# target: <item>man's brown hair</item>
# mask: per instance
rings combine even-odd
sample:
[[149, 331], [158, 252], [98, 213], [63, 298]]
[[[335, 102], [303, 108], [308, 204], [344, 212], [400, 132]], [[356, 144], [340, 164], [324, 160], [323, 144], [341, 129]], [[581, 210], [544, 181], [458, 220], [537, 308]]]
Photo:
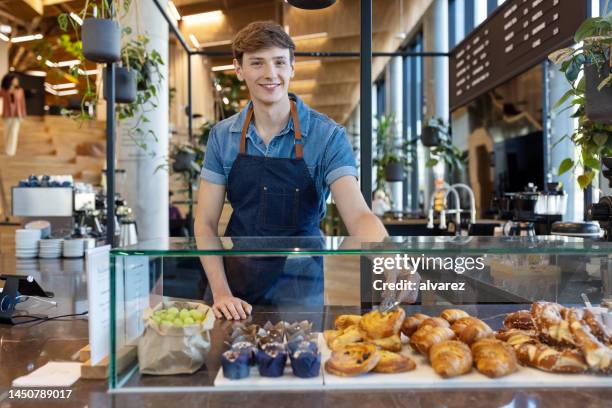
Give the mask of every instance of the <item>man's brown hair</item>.
[[290, 55], [290, 60], [293, 61], [294, 57], [295, 44], [291, 38], [284, 30], [282, 26], [272, 21], [259, 21], [251, 23], [239, 31], [234, 38], [232, 45], [232, 49], [234, 57], [241, 65], [244, 52], [254, 52], [273, 47], [289, 49]]

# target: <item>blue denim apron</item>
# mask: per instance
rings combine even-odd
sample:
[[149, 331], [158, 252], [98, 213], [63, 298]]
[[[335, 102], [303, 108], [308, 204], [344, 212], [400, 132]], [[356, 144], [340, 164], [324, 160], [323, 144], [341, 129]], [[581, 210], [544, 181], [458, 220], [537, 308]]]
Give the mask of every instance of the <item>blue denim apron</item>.
[[[319, 196], [304, 160], [300, 126], [295, 102], [291, 100], [291, 116], [293, 121], [295, 137], [295, 158], [281, 158], [246, 155], [246, 136], [253, 113], [252, 107], [248, 112], [242, 128], [240, 150], [228, 176], [227, 195], [233, 211], [224, 236], [232, 237], [235, 250], [256, 250], [258, 246], [281, 249], [293, 249], [296, 245], [295, 240], [277, 239], [252, 239], [239, 237], [320, 237], [321, 239], [308, 240], [307, 246], [312, 250], [314, 240], [320, 248], [322, 240], [319, 224]], [[232, 294], [254, 305], [309, 306], [323, 306], [323, 261], [321, 257], [304, 256], [298, 257], [255, 257], [225, 256], [224, 261], [225, 271]]]

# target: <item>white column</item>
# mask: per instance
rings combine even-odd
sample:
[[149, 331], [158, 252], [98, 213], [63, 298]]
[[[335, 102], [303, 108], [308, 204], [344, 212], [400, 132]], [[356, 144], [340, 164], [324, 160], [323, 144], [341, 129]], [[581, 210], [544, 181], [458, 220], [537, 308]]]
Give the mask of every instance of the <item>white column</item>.
[[150, 135], [146, 136], [147, 149], [145, 151], [134, 144], [133, 140], [128, 136], [127, 131], [133, 124], [130, 119], [119, 123], [117, 134], [117, 167], [126, 170], [125, 190], [120, 192], [134, 212], [137, 223], [140, 241], [168, 236], [168, 216], [169, 212], [168, 195], [169, 176], [166, 170], [156, 170], [159, 165], [166, 163], [168, 152], [168, 68], [168, 25], [150, 0], [135, 0], [132, 4], [129, 14], [120, 20], [121, 25], [132, 27], [132, 36], [143, 34], [149, 39], [148, 49], [155, 49], [161, 56], [165, 64], [161, 68], [162, 79], [159, 84], [157, 108], [147, 107], [146, 117], [150, 122], [139, 125], [145, 133], [151, 130], [156, 134], [157, 141]]
[[[386, 115], [394, 114], [395, 118], [395, 125], [392, 130], [393, 145], [397, 146], [401, 146], [403, 141], [402, 136], [403, 111], [402, 104], [403, 81], [402, 72], [402, 57], [395, 57], [390, 59], [386, 67], [386, 74], [385, 91], [386, 99], [385, 103]], [[403, 211], [403, 181], [396, 182], [388, 182], [392, 203], [392, 211]], [[398, 151], [393, 153], [399, 156], [405, 152], [400, 152], [398, 147]]]
[[[565, 190], [568, 195], [568, 203], [566, 212], [563, 218], [564, 221], [579, 221], [583, 220], [584, 202], [584, 195], [583, 191], [579, 186], [576, 180], [576, 174], [570, 171], [560, 176], [557, 176], [559, 165], [566, 158], [572, 158], [575, 162], [578, 158], [578, 154], [575, 146], [567, 137], [563, 141], [559, 141], [567, 135], [571, 135], [577, 126], [576, 119], [572, 118], [573, 109], [562, 110], [565, 106], [552, 112], [551, 119], [551, 145], [553, 146], [550, 161], [554, 181], [562, 182]], [[559, 71], [558, 67], [553, 64], [549, 64], [550, 95], [548, 96], [552, 107], [570, 87], [563, 73]]]
[[[425, 103], [424, 120], [434, 117], [442, 118], [447, 124], [449, 120], [449, 80], [448, 75], [449, 65], [448, 58], [424, 58], [424, 87]], [[424, 36], [424, 51], [437, 52], [448, 52], [448, 2], [444, 0], [434, 0], [425, 17], [423, 26]], [[434, 179], [444, 177], [444, 167], [441, 163], [431, 171], [426, 170], [426, 174], [424, 190], [425, 196], [425, 208], [429, 208], [429, 198], [433, 189]]]

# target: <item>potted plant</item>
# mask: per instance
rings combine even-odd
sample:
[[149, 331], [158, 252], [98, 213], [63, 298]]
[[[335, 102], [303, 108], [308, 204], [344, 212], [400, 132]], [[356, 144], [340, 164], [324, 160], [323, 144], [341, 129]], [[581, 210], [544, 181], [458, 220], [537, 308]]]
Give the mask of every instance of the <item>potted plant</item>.
[[373, 162], [377, 167], [377, 190], [383, 190], [383, 181], [394, 182], [401, 181], [404, 179], [407, 162], [405, 155], [405, 143], [398, 144], [394, 140], [395, 114], [389, 114], [379, 117], [376, 130], [377, 134], [377, 143], [376, 147], [377, 155]]
[[[128, 67], [118, 66], [115, 69], [115, 103], [131, 103], [136, 100], [137, 86], [137, 79], [136, 72]], [[108, 90], [105, 83], [103, 96], [106, 100], [108, 97]], [[104, 78], [106, 78], [106, 68], [104, 68]]]
[[[109, 63], [119, 61], [121, 56], [121, 28], [116, 20], [117, 14], [117, 8], [123, 7], [126, 11], [129, 7], [132, 0], [86, 0], [84, 6], [79, 15], [82, 20], [82, 25], [80, 28], [81, 39], [83, 46], [82, 50], [84, 57], [91, 61], [101, 63]], [[65, 31], [70, 23], [77, 33], [78, 29], [74, 20], [69, 13], [63, 13], [58, 18], [58, 24]]]
[[[430, 151], [431, 158], [426, 163], [426, 167], [433, 167], [442, 161], [451, 168], [461, 168], [467, 161], [467, 152], [463, 152], [452, 143], [452, 136], [450, 127], [442, 118], [432, 118], [427, 121], [422, 133], [422, 141], [425, 146], [432, 147]], [[423, 136], [427, 130], [428, 135], [423, 141]], [[425, 144], [425, 141], [430, 142], [430, 144]], [[435, 138], [435, 144], [433, 142]]]
[[596, 174], [601, 168], [601, 159], [612, 155], [612, 90], [610, 86], [612, 82], [612, 74], [610, 68], [610, 48], [612, 44], [612, 13], [603, 17], [596, 17], [585, 20], [575, 34], [574, 39], [579, 46], [554, 51], [549, 57], [552, 62], [559, 65], [571, 87], [560, 99], [552, 109], [556, 109], [570, 101], [565, 109], [576, 108], [572, 116], [578, 119], [578, 125], [573, 134], [567, 136], [579, 150], [579, 159], [565, 158], [561, 163], [558, 170], [559, 175], [578, 168], [583, 168], [577, 179], [578, 183], [583, 190], [591, 184]]

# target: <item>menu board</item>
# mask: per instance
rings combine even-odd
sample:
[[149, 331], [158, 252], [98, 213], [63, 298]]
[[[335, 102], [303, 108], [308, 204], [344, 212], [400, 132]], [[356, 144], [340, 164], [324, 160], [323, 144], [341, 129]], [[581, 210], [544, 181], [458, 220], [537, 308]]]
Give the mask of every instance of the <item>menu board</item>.
[[545, 60], [552, 51], [571, 44], [575, 31], [587, 17], [587, 5], [585, 0], [507, 0], [503, 5], [499, 6], [492, 15], [451, 51], [450, 72], [450, 101], [452, 111], [482, 94]]

